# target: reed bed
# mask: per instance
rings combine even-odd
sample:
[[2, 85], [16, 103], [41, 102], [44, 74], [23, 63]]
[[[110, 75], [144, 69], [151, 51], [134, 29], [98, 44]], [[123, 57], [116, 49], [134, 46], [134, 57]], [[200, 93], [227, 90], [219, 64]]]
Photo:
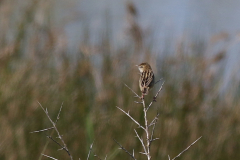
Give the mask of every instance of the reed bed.
[[[61, 28], [55, 29], [52, 24], [50, 6], [46, 12], [46, 2], [40, 1], [25, 1], [21, 7], [11, 5], [13, 1], [0, 1], [0, 89], [0, 105], [1, 109], [0, 116], [0, 159], [16, 160], [21, 159], [47, 159], [41, 156], [41, 152], [59, 159], [69, 159], [68, 155], [62, 151], [56, 151], [60, 148], [47, 138], [46, 134], [56, 137], [56, 133], [50, 130], [46, 133], [39, 133], [31, 134], [30, 132], [52, 126], [39, 106], [38, 101], [44, 107], [48, 109], [49, 114], [52, 118], [57, 117], [59, 109], [63, 102], [61, 114], [57, 126], [74, 159], [87, 159], [90, 145], [94, 142], [92, 151], [103, 159], [107, 155], [107, 159], [128, 159], [130, 156], [121, 151], [113, 139], [117, 139], [126, 148], [130, 150], [141, 151], [141, 145], [135, 136], [133, 129], [137, 127], [135, 123], [130, 121], [128, 117], [123, 115], [115, 106], [118, 106], [125, 110], [130, 110], [131, 115], [141, 123], [144, 124], [142, 109], [139, 105], [134, 103], [136, 99], [124, 84], [125, 83], [135, 91], [140, 94], [138, 87], [138, 71], [134, 64], [140, 63], [143, 58], [152, 65], [157, 78], [163, 78], [165, 82], [163, 89], [160, 93], [157, 102], [149, 113], [149, 117], [155, 117], [158, 110], [159, 114], [158, 121], [155, 131], [155, 136], [160, 138], [151, 145], [152, 159], [168, 159], [168, 155], [175, 156], [199, 137], [203, 136], [190, 150], [182, 155], [179, 159], [189, 160], [194, 159], [206, 159], [217, 160], [236, 159], [240, 158], [240, 129], [238, 125], [240, 121], [238, 100], [230, 94], [219, 95], [222, 74], [221, 69], [212, 71], [211, 67], [224, 61], [224, 52], [220, 52], [215, 56], [208, 58], [203, 54], [212, 43], [205, 45], [201, 40], [195, 41], [187, 49], [192, 51], [192, 54], [185, 54], [187, 48], [183, 41], [176, 46], [175, 53], [170, 56], [161, 57], [152, 51], [150, 46], [143, 42], [147, 35], [138, 23], [134, 4], [126, 4], [129, 27], [129, 45], [115, 48], [112, 43], [110, 31], [102, 35], [102, 40], [97, 44], [90, 44], [89, 37], [91, 31], [87, 29], [79, 48], [74, 53], [68, 48], [66, 36]], [[157, 86], [145, 100], [149, 103], [160, 86]], [[38, 22], [39, 11], [44, 21], [43, 25]], [[144, 134], [138, 130], [139, 135]], [[91, 154], [90, 159], [95, 158]], [[166, 45], [164, 51], [168, 50]], [[51, 1], [51, 5], [56, 4]]]

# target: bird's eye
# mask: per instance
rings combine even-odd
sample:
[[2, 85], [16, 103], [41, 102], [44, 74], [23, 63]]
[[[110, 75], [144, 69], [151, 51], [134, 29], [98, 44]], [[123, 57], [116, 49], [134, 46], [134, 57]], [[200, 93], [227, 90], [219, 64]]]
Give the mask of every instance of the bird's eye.
[[140, 68], [143, 68], [143, 66], [140, 66]]

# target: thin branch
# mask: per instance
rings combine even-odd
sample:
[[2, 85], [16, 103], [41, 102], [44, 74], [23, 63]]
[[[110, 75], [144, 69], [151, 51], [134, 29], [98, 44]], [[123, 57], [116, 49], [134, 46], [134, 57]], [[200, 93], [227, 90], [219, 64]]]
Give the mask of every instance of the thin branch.
[[159, 138], [155, 138], [150, 141], [151, 142], [152, 142], [156, 140], [159, 140]]
[[154, 119], [152, 131], [151, 136], [150, 142], [150, 146], [148, 147], [150, 147], [152, 142], [155, 140], [157, 140], [157, 138], [155, 139], [153, 139], [153, 135], [155, 130], [155, 128], [158, 118], [159, 114], [157, 111], [157, 114], [155, 118]]
[[63, 150], [67, 151], [65, 147], [64, 149], [64, 146], [63, 146], [58, 142], [55, 140], [50, 136], [46, 135], [47, 137], [48, 138], [52, 140], [54, 142], [61, 147], [59, 150]]
[[121, 147], [119, 148], [123, 150], [128, 154], [129, 154], [132, 159], [136, 160], [137, 159], [133, 156], [135, 155], [133, 155], [129, 152], [118, 142], [114, 139], [113, 140]]
[[156, 99], [159, 93], [162, 89], [165, 82], [163, 82], [161, 86], [160, 87], [160, 88], [156, 94], [153, 98], [153, 99], [150, 103], [147, 109], [148, 110], [150, 108], [154, 101], [156, 101]]
[[196, 140], [189, 146], [180, 153], [175, 157], [171, 160], [174, 160], [179, 157], [182, 155], [180, 154], [182, 154], [186, 151], [200, 139], [202, 138], [202, 136], [200, 137]]
[[44, 154], [40, 154], [42, 155], [49, 158], [55, 160], [59, 160], [57, 159], [52, 157]]
[[[54, 128], [57, 133], [58, 137], [61, 141], [63, 144], [63, 145], [62, 149], [66, 151], [69, 156], [71, 160], [73, 160], [72, 156], [69, 151], [64, 141], [57, 128], [55, 123], [53, 122], [48, 113], [47, 108], [45, 109], [47, 110], [44, 109], [42, 105], [38, 102], [40, 106], [47, 116], [49, 120], [52, 124]], [[61, 106], [56, 122], [59, 118], [59, 117], [62, 106]], [[57, 143], [53, 138], [49, 138], [52, 140], [59, 145], [58, 141]], [[49, 135], [48, 137], [50, 137]], [[61, 144], [60, 146], [62, 146]]]
[[145, 126], [146, 140], [146, 144], [147, 142], [146, 147], [147, 145], [146, 151], [146, 155], [148, 159], [149, 160], [151, 159], [150, 152], [150, 144], [149, 133], [149, 129], [147, 117], [147, 110], [144, 99], [142, 99], [143, 105], [144, 118], [145, 122]]
[[162, 89], [165, 82], [164, 80], [160, 88], [156, 94], [155, 97], [156, 99], [159, 93]]
[[49, 130], [54, 129], [54, 127], [49, 127], [51, 128], [48, 128], [40, 130], [29, 132], [32, 133], [36, 133], [43, 132]]
[[141, 152], [139, 152], [140, 154], [147, 155], [147, 153]]
[[152, 121], [149, 125], [149, 127], [153, 125], [154, 125], [155, 122], [158, 118], [158, 113], [157, 115]]
[[142, 104], [142, 102], [134, 101], [134, 102], [138, 104]]
[[89, 159], [92, 149], [94, 141], [90, 146], [89, 152], [88, 153], [87, 160]]
[[163, 78], [160, 79], [154, 83], [154, 85], [161, 81]]
[[124, 85], [132, 91], [136, 96], [137, 97], [141, 99], [141, 97], [135, 92], [127, 85], [124, 83]]
[[56, 120], [55, 123], [56, 124], [60, 118], [60, 114], [63, 104], [63, 102], [62, 102], [58, 115]]
[[146, 129], [144, 127], [140, 125], [140, 123], [135, 120], [131, 115], [120, 108], [116, 106], [116, 107], [124, 113], [131, 119], [141, 128], [144, 130]]
[[147, 151], [143, 141], [140, 137], [135, 129], [134, 130], [137, 136], [143, 147], [145, 153], [147, 154]]

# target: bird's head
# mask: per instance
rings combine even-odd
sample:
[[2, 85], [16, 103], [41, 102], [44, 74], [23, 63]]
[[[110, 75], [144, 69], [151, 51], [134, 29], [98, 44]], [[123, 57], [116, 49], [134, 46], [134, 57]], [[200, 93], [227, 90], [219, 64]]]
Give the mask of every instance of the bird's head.
[[151, 70], [151, 66], [147, 63], [142, 63], [138, 65], [136, 65], [141, 73], [147, 70]]

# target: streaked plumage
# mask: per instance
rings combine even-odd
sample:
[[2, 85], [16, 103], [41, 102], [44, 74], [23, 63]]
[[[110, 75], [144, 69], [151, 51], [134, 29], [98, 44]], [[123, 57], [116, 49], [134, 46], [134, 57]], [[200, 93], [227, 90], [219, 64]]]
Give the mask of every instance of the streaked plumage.
[[142, 63], [139, 65], [137, 65], [140, 72], [139, 86], [142, 93], [142, 95], [147, 95], [149, 91], [149, 89], [151, 89], [154, 85], [154, 74], [151, 67], [148, 63]]

